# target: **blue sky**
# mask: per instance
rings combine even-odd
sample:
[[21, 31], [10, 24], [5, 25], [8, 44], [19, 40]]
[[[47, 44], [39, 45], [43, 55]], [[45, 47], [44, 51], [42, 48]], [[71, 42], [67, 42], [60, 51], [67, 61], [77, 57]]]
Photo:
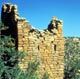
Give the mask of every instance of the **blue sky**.
[[37, 28], [42, 30], [43, 29], [47, 28], [48, 25], [53, 16], [57, 16], [58, 18], [63, 20], [64, 24], [63, 22], [64, 25], [63, 26], [64, 36], [78, 36], [79, 38], [80, 34], [80, 0], [0, 0], [0, 10], [1, 12], [1, 8], [2, 4], [8, 2], [8, 3], [17, 4], [18, 6], [18, 11], [19, 9], [20, 16], [25, 17], [30, 23], [32, 25]]

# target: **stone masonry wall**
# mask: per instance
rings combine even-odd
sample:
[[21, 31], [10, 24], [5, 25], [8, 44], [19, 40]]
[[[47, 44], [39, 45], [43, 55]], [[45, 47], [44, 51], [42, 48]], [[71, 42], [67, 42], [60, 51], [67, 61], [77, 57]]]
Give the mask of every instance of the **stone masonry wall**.
[[[16, 25], [13, 26], [17, 28], [17, 32], [14, 33], [17, 33], [17, 41], [18, 47], [17, 47], [19, 51], [21, 51], [28, 52], [29, 56], [24, 58], [22, 62], [19, 65], [21, 69], [25, 69], [27, 67], [28, 61], [32, 60], [33, 62], [35, 59], [40, 62], [39, 70], [38, 71], [40, 78], [41, 79], [44, 73], [47, 72], [48, 72], [49, 76], [49, 79], [63, 79], [64, 73], [64, 40], [63, 36], [62, 29], [63, 24], [62, 21], [57, 19], [56, 17], [52, 18], [52, 19], [49, 25], [48, 24], [48, 28], [42, 31], [36, 30], [38, 29], [33, 29], [29, 23], [29, 22], [24, 19], [19, 17], [17, 14], [18, 14], [16, 10], [16, 13], [13, 14], [14, 18], [13, 23], [16, 22]], [[9, 7], [13, 8], [10, 6], [15, 6], [14, 5], [8, 4], [4, 4], [2, 8], [3, 8], [2, 13], [2, 19], [4, 18], [3, 14], [4, 10], [6, 14], [7, 13], [10, 12], [11, 14], [10, 8], [9, 9], [7, 12], [8, 7], [5, 5], [8, 5]], [[9, 18], [6, 18], [5, 21], [6, 23], [6, 20]], [[3, 20], [2, 20], [4, 24], [5, 24]], [[11, 27], [11, 25], [8, 26]], [[3, 7], [5, 6], [6, 8]], [[11, 16], [10, 14], [9, 16]], [[15, 39], [16, 41], [16, 38]]]

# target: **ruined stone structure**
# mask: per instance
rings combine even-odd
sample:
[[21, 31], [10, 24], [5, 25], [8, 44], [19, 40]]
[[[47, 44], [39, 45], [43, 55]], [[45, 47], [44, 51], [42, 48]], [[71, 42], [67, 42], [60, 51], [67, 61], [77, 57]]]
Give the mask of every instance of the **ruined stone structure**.
[[64, 73], [63, 75], [64, 71], [64, 40], [63, 36], [62, 29], [63, 24], [62, 21], [57, 19], [56, 17], [52, 18], [52, 19], [49, 25], [48, 24], [48, 28], [42, 31], [36, 30], [38, 29], [33, 29], [29, 23], [29, 22], [24, 19], [19, 17], [19, 15], [17, 11], [17, 6], [10, 4], [4, 4], [2, 7], [2, 12], [1, 17], [2, 21], [4, 24], [4, 25], [8, 27], [7, 29], [2, 31], [2, 35], [10, 35], [16, 40], [15, 43], [16, 46], [19, 51], [29, 52], [28, 53], [28, 57], [25, 57], [19, 65], [21, 69], [25, 69], [27, 66], [28, 61], [32, 60], [33, 62], [36, 58], [40, 63], [39, 69], [38, 71], [40, 78], [41, 79], [41, 78], [45, 72], [48, 72], [49, 76], [49, 79], [63, 79]]

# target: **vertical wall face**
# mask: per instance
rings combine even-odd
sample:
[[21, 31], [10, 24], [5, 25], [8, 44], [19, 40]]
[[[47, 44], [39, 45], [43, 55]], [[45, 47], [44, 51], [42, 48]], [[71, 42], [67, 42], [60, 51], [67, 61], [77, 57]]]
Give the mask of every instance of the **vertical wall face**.
[[5, 27], [1, 32], [1, 35], [7, 35], [7, 36], [11, 35], [11, 37], [15, 39], [15, 44], [17, 48], [17, 40], [18, 42], [17, 35], [17, 22], [18, 16], [17, 7], [18, 6], [9, 4], [5, 4], [2, 6], [1, 19], [1, 20]]
[[18, 50], [21, 51], [28, 52], [28, 57], [26, 56], [23, 61], [19, 64], [20, 68], [24, 69], [28, 66], [26, 66], [29, 60], [30, 62], [30, 60], [34, 61], [35, 59], [40, 62], [40, 64], [39, 69], [37, 73], [39, 73], [40, 79], [41, 79], [41, 78], [45, 72], [48, 72], [49, 76], [49, 79], [63, 79], [64, 67], [64, 40], [62, 32], [62, 26], [63, 26], [61, 21], [56, 18], [53, 18], [48, 26], [49, 27], [45, 30], [41, 31], [41, 32], [35, 29], [32, 29], [28, 22], [27, 23], [25, 19], [19, 19], [18, 17], [17, 22], [17, 28], [18, 32], [17, 30], [18, 43], [17, 41], [18, 45]]
[[22, 51], [22, 50], [26, 52], [27, 51], [29, 55], [29, 57], [26, 57], [22, 64], [20, 66], [23, 70], [23, 68], [25, 69], [27, 61], [32, 60], [38, 59], [36, 60], [40, 62], [40, 68], [38, 72], [40, 75], [40, 79], [41, 79], [41, 78], [43, 74], [43, 73], [48, 72], [49, 76], [50, 74], [49, 78], [52, 79], [63, 79], [64, 67], [64, 39], [62, 33], [62, 26], [63, 26], [61, 21], [55, 18], [53, 18], [48, 26], [49, 27], [45, 30], [44, 30], [41, 32], [35, 29], [30, 28], [29, 24], [24, 21], [20, 20], [18, 22], [18, 27], [17, 25], [18, 29], [18, 50]]

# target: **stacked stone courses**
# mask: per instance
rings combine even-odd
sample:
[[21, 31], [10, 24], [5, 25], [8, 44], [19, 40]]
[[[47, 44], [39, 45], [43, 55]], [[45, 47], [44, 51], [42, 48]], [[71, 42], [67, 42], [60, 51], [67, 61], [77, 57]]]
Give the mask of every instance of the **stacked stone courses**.
[[[25, 54], [27, 51], [28, 55], [29, 56], [25, 56], [23, 60], [19, 64], [20, 68], [23, 70], [25, 70], [27, 66], [29, 61], [34, 61], [36, 60], [40, 62], [40, 64], [39, 68], [37, 72], [39, 75], [40, 79], [41, 79], [44, 73], [47, 72], [49, 75], [49, 79], [63, 79], [64, 75], [64, 41], [63, 34], [62, 30], [63, 22], [55, 17], [53, 18], [52, 19], [48, 26], [45, 30], [41, 31], [38, 30], [33, 28], [32, 27], [26, 19], [22, 18], [21, 19], [17, 10], [17, 6], [16, 5], [8, 4], [3, 4], [2, 9], [1, 17], [2, 21], [6, 27], [7, 25], [9, 29], [8, 31], [8, 29], [4, 31], [3, 30], [1, 34], [4, 35], [5, 33], [3, 32], [7, 32], [11, 30], [11, 33], [7, 33], [7, 35], [8, 35], [12, 34], [11, 35], [15, 40], [15, 44], [16, 48], [20, 51], [23, 51]], [[13, 31], [12, 29], [13, 27]]]

